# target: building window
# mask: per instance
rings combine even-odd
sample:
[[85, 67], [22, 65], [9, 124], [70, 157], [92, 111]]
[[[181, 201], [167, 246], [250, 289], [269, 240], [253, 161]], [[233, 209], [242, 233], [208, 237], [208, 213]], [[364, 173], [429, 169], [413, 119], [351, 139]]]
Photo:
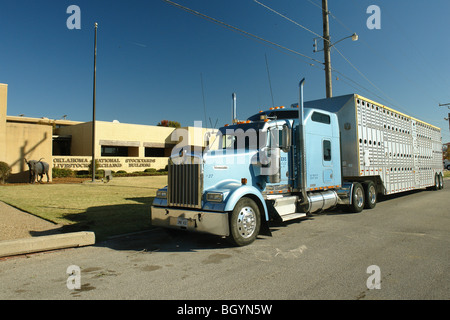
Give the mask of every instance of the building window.
[[145, 148], [145, 157], [165, 157], [166, 155], [165, 148], [147, 148], [149, 147]]
[[67, 156], [71, 155], [71, 137], [69, 136], [67, 137], [57, 137], [53, 138], [52, 154], [56, 156]]
[[102, 158], [104, 156], [127, 157], [128, 155], [128, 147], [112, 146], [102, 146], [101, 149], [101, 154]]

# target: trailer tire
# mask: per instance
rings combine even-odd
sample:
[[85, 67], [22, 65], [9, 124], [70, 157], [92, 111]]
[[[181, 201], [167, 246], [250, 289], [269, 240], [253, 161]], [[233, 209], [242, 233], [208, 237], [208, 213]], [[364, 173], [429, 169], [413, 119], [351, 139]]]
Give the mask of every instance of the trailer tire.
[[250, 198], [242, 197], [237, 203], [230, 215], [230, 234], [228, 237], [228, 241], [237, 246], [243, 246], [251, 244], [256, 238], [259, 233], [261, 222], [261, 217], [258, 205]]
[[438, 174], [435, 174], [435, 180], [434, 178], [435, 183], [433, 187], [432, 186], [432, 190], [437, 190], [441, 189], [439, 187], [440, 183], [440, 179]]
[[352, 197], [352, 201], [349, 207], [350, 212], [357, 213], [361, 212], [364, 208], [365, 204], [365, 194], [364, 189], [361, 184], [357, 182], [353, 184]]
[[377, 200], [377, 193], [375, 184], [371, 181], [369, 181], [364, 183], [363, 182], [365, 200], [364, 207], [366, 209], [372, 209], [376, 206]]
[[439, 176], [439, 188], [440, 190], [444, 188], [444, 181], [442, 173], [440, 173]]

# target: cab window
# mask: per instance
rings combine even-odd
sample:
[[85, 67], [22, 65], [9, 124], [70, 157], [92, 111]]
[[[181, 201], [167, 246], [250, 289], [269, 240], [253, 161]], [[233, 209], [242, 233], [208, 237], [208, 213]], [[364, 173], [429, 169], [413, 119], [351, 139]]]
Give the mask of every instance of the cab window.
[[329, 140], [323, 140], [323, 160], [326, 161], [331, 161], [332, 157], [331, 152], [331, 141]]
[[311, 115], [311, 120], [315, 122], [317, 122], [325, 124], [330, 124], [331, 122], [330, 116], [322, 113], [317, 112], [313, 112], [312, 117]]

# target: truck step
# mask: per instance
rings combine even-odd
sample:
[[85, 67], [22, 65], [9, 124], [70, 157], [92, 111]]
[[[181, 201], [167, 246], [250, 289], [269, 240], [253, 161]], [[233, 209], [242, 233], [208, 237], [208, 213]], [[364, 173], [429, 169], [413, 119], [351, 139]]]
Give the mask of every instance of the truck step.
[[305, 217], [308, 214], [304, 213], [289, 213], [291, 214], [286, 214], [281, 216], [281, 218], [283, 222], [291, 220]]

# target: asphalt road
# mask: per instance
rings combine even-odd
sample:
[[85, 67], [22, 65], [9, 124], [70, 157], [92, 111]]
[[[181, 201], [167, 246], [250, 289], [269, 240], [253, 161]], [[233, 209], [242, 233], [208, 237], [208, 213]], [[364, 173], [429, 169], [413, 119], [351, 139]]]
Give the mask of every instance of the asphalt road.
[[[272, 237], [262, 236], [250, 246], [239, 248], [231, 247], [222, 239], [200, 234], [171, 235], [160, 229], [107, 241], [91, 247], [70, 249], [0, 260], [0, 299], [201, 299], [252, 299], [347, 299], [351, 300], [396, 299], [450, 299], [450, 277], [448, 269], [450, 262], [450, 186], [443, 190], [414, 192], [379, 202], [375, 209], [356, 214], [334, 211], [314, 216], [310, 219], [273, 226]], [[67, 272], [69, 266], [79, 266], [81, 289], [69, 289], [67, 283], [70, 276]], [[379, 289], [369, 289], [368, 285], [379, 284]], [[76, 286], [77, 282], [69, 281], [69, 286]], [[371, 281], [379, 275], [380, 282]]]

